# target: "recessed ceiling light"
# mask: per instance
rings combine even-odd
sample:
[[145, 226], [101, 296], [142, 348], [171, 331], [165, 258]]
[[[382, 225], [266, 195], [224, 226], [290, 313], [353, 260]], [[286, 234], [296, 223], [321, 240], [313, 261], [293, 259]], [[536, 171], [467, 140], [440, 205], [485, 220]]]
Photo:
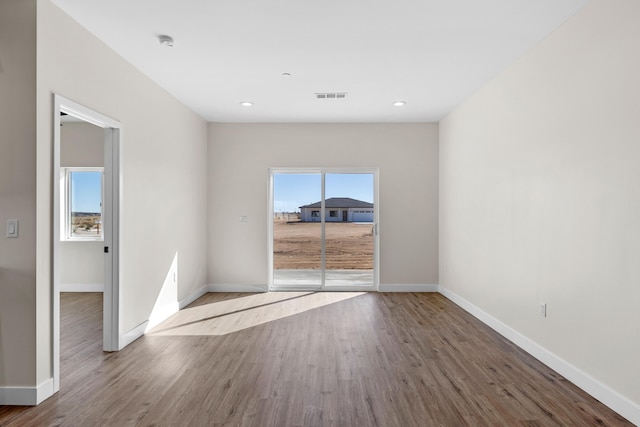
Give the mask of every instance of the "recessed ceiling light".
[[249, 101], [243, 101], [239, 104], [245, 107], [249, 107], [253, 106], [253, 103]]
[[167, 47], [172, 47], [174, 46], [174, 42], [173, 38], [167, 35], [159, 35], [158, 38], [160, 44]]
[[281, 74], [283, 75], [281, 76], [286, 77], [291, 77], [292, 75], [291, 73], [285, 72]]
[[406, 105], [406, 102], [404, 101], [397, 101], [393, 103], [394, 106], [399, 107]]

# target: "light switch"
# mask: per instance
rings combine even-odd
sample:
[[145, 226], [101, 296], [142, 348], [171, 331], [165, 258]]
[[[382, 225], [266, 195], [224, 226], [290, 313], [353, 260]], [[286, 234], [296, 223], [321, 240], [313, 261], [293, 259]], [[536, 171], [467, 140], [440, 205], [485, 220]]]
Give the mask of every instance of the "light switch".
[[240, 216], [240, 223], [245, 224], [249, 223], [248, 222], [248, 217], [246, 216]]
[[17, 238], [18, 236], [18, 220], [8, 220], [7, 223], [7, 231], [6, 236], [10, 238]]

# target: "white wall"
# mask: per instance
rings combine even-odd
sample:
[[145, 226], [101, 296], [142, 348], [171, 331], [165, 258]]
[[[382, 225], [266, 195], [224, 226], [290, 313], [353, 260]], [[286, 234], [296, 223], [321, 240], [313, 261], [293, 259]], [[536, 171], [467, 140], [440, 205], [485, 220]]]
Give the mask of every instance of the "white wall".
[[60, 160], [61, 167], [104, 167], [104, 129], [89, 123], [83, 122], [64, 122], [60, 128], [61, 145]]
[[38, 0], [37, 21], [37, 204], [37, 257], [37, 301], [29, 300], [26, 305], [35, 304], [38, 310], [37, 325], [38, 382], [50, 377], [51, 301], [51, 194], [52, 94], [57, 93], [117, 120], [122, 124], [122, 216], [121, 267], [122, 332], [127, 333], [148, 320], [166, 281], [167, 273], [178, 258], [178, 298], [184, 298], [206, 284], [206, 171], [207, 133], [206, 122], [144, 76], [47, 0]]
[[[60, 288], [61, 292], [70, 291], [102, 291], [104, 283], [104, 255], [103, 251], [104, 243], [100, 241], [61, 241], [60, 246]], [[60, 161], [62, 167], [104, 167], [104, 129], [85, 122], [65, 122], [60, 129], [61, 144]]]
[[[35, 297], [36, 287], [36, 133], [33, 124], [36, 117], [35, 91], [36, 71], [36, 27], [35, 0], [1, 0], [0, 5], [0, 331], [0, 405], [4, 387], [35, 385], [36, 315]], [[19, 238], [5, 238], [7, 219], [19, 219]]]
[[[208, 283], [227, 285], [266, 285], [268, 280], [267, 235], [268, 167], [379, 167], [380, 245], [380, 264], [381, 284], [392, 285], [403, 284], [438, 284], [437, 230], [438, 176], [438, 124], [209, 124], [209, 244]], [[248, 216], [249, 224], [241, 224], [238, 216]], [[412, 216], [411, 221], [406, 217], [410, 211]]]
[[[578, 14], [450, 114], [440, 123], [440, 284], [632, 402], [640, 406], [640, 309], [640, 166], [640, 24], [640, 2], [633, 0], [593, 0]], [[548, 318], [539, 316], [539, 303], [548, 303]]]
[[101, 241], [62, 241], [60, 245], [60, 292], [102, 292], [104, 288], [104, 255], [103, 251], [104, 243]]

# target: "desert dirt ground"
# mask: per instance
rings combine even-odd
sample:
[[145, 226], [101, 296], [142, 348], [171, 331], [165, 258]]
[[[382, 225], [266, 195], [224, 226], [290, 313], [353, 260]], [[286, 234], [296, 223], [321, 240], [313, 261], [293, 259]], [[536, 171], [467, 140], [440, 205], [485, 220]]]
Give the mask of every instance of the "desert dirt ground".
[[[321, 261], [321, 223], [315, 223], [280, 220], [274, 220], [274, 269], [319, 269]], [[326, 223], [326, 269], [342, 269], [369, 270], [373, 269], [373, 225], [369, 223]]]
[[100, 236], [100, 231], [101, 219], [102, 219], [100, 215], [72, 215], [72, 236]]

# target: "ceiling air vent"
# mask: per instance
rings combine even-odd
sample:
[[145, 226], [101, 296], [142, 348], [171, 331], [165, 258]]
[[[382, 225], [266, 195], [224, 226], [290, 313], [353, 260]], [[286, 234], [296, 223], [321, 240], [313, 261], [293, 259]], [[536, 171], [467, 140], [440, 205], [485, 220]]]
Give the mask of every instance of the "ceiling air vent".
[[346, 92], [333, 92], [331, 93], [315, 93], [317, 99], [342, 99], [346, 98], [347, 94]]

